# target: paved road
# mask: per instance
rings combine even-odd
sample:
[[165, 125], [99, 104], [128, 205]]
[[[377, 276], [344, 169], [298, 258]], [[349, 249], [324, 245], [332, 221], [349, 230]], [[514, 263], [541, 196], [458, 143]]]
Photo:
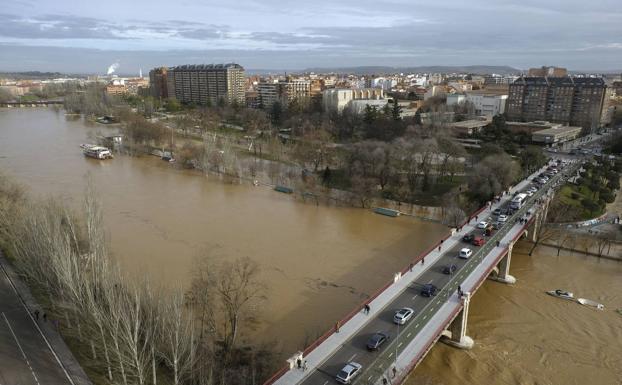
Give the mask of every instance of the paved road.
[[66, 375], [39, 332], [34, 322], [20, 301], [18, 296], [3, 269], [0, 268], [0, 385], [45, 385], [70, 384]]
[[[365, 369], [377, 364], [378, 352], [367, 352], [366, 343], [375, 332], [380, 331], [388, 332], [393, 340], [403, 338], [405, 345], [410, 340], [412, 331], [408, 330], [406, 336], [401, 333], [405, 326], [399, 326], [393, 323], [393, 314], [402, 307], [409, 307], [415, 310], [415, 316], [424, 311], [434, 311], [434, 309], [423, 309], [432, 301], [445, 301], [445, 298], [423, 297], [420, 292], [423, 285], [431, 282], [441, 290], [446, 287], [452, 277], [442, 273], [443, 267], [453, 263], [458, 268], [454, 275], [468, 275], [468, 269], [463, 269], [468, 260], [458, 258], [458, 251], [464, 247], [470, 247], [475, 254], [477, 247], [464, 243], [458, 243], [449, 249], [412, 284], [363, 327], [352, 338], [348, 340], [322, 364], [306, 377], [302, 384], [324, 385], [335, 383], [335, 376], [347, 362], [354, 361], [363, 366], [363, 374], [354, 382], [361, 383], [373, 383], [377, 379], [369, 376]], [[483, 235], [483, 230], [475, 229], [469, 233], [476, 235]], [[492, 221], [492, 218], [486, 218], [483, 212], [478, 219]], [[386, 361], [382, 364], [384, 369], [388, 368], [391, 363]], [[390, 359], [395, 359], [396, 354], [388, 351]], [[399, 342], [390, 349], [401, 348], [401, 343]], [[453, 286], [448, 288], [449, 293], [457, 289]], [[517, 216], [510, 217], [512, 222], [516, 220]], [[389, 343], [379, 349], [386, 349]], [[509, 203], [505, 202], [502, 207], [506, 207]], [[414, 329], [420, 330], [416, 324]], [[513, 226], [507, 223], [503, 226]], [[409, 322], [418, 322], [413, 319]], [[551, 183], [546, 183], [548, 188]], [[430, 318], [434, 314], [430, 313]]]

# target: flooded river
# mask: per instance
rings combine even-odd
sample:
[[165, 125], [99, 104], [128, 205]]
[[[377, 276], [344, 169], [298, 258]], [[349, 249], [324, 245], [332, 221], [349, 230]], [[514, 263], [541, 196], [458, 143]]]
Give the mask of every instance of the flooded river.
[[[226, 260], [246, 255], [260, 263], [269, 291], [260, 332], [267, 336], [279, 339], [285, 352], [292, 352], [302, 344], [306, 336], [311, 338], [330, 326], [364, 297], [388, 280], [394, 271], [444, 233], [445, 229], [438, 225], [406, 218], [384, 218], [365, 210], [308, 205], [265, 188], [227, 184], [189, 172], [173, 170], [170, 165], [151, 157], [135, 158], [120, 156], [111, 161], [99, 162], [84, 158], [78, 146], [98, 130], [105, 132], [109, 128], [66, 118], [64, 114], [45, 109], [0, 110], [0, 169], [30, 188], [32, 194], [53, 194], [77, 205], [84, 191], [87, 172], [91, 174], [104, 205], [106, 224], [113, 252], [125, 268], [134, 274], [147, 273], [152, 279], [172, 285], [187, 285], [195, 256], [206, 253]], [[488, 281], [474, 296], [470, 310], [468, 332], [477, 343], [472, 351], [460, 351], [439, 343], [408, 380], [409, 385], [434, 384], [619, 384], [622, 377], [622, 317], [611, 310], [622, 307], [622, 263], [569, 254], [556, 257], [556, 250], [540, 247], [530, 258], [527, 244], [519, 244], [514, 251], [511, 272], [519, 280], [514, 287]], [[568, 289], [577, 295], [603, 302], [608, 310], [600, 312], [548, 296], [544, 291], [556, 288]]]
[[248, 256], [260, 264], [268, 291], [259, 332], [279, 340], [288, 354], [301, 347], [305, 340], [322, 333], [348, 312], [368, 294], [387, 282], [397, 268], [406, 266], [409, 260], [445, 233], [446, 227], [405, 217], [395, 218], [382, 217], [368, 210], [319, 206], [295, 201], [292, 197], [264, 187], [226, 184], [211, 176], [207, 178], [194, 172], [176, 170], [169, 164], [151, 156], [136, 158], [121, 156], [109, 161], [99, 161], [83, 157], [79, 146], [99, 131], [106, 134], [111, 128], [42, 108], [38, 109], [0, 109], [0, 169], [26, 186], [36, 195], [61, 195], [66, 201], [79, 205], [84, 192], [87, 172], [91, 175], [103, 204], [107, 229], [113, 253], [127, 271], [140, 274], [147, 273], [151, 280], [174, 285], [187, 285], [196, 256], [207, 254], [225, 259]]

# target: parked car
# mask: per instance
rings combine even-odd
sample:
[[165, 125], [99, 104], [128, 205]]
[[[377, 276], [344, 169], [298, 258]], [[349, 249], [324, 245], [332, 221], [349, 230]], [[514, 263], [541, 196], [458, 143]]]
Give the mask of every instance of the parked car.
[[400, 325], [404, 325], [407, 321], [411, 319], [414, 314], [414, 310], [406, 307], [399, 310], [395, 313], [393, 321], [397, 324]]
[[459, 258], [466, 259], [468, 259], [472, 254], [472, 250], [468, 248], [462, 248], [459, 253]]
[[337, 374], [336, 379], [339, 383], [346, 384], [350, 384], [354, 377], [355, 377], [361, 372], [362, 366], [361, 364], [354, 362], [350, 362], [345, 365], [341, 371]]
[[366, 345], [368, 350], [371, 351], [376, 350], [390, 338], [389, 334], [387, 332], [379, 331], [377, 332], [371, 336]]
[[497, 230], [501, 228], [503, 225], [503, 223], [499, 222], [494, 222], [493, 224], [493, 228]]
[[494, 230], [494, 227], [492, 225], [488, 225], [485, 229], [484, 231], [484, 235], [487, 236], [491, 236]]
[[473, 239], [472, 244], [475, 246], [482, 246], [485, 242], [483, 238], [478, 236]]
[[502, 214], [502, 210], [499, 208], [498, 208], [494, 210], [493, 213], [494, 216], [498, 216]]
[[453, 264], [451, 264], [443, 267], [442, 272], [445, 274], [450, 275], [454, 273], [457, 269], [457, 266]]
[[482, 229], [484, 229], [490, 224], [486, 221], [482, 221], [478, 223], [477, 228]]
[[463, 236], [462, 239], [463, 242], [471, 243], [473, 241], [474, 235], [470, 234], [467, 234]]
[[430, 283], [431, 284], [427, 284], [423, 285], [423, 287], [421, 291], [421, 295], [425, 297], [428, 297], [435, 296], [437, 292], [438, 288], [434, 285]]
[[500, 215], [498, 218], [498, 222], [502, 222], [503, 223], [507, 221], [508, 220], [508, 216], [506, 215]]

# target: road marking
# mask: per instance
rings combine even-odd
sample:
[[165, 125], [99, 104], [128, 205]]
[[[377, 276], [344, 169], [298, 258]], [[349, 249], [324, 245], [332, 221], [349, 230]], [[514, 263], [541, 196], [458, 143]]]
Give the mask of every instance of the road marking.
[[45, 335], [33, 317], [33, 316], [16, 287], [6, 270], [0, 263], [0, 268], [6, 277], [17, 297], [31, 320], [48, 347], [54, 357], [63, 371], [71, 385], [75, 385], [73, 378], [69, 374], [63, 363], [60, 359]]
[[12, 328], [4, 312], [2, 312], [2, 315], [13, 337], [21, 352], [23, 357], [33, 376], [35, 380], [35, 381], [38, 385], [40, 384], [36, 375], [30, 364], [30, 363], [27, 357]]
[[389, 357], [392, 357], [393, 353], [392, 351], [389, 355]]
[[[411, 336], [411, 333], [408, 333], [407, 336], [407, 338]], [[417, 324], [416, 323], [415, 328], [417, 328], [419, 324]]]
[[430, 284], [434, 281], [432, 280], [431, 280], [427, 283]]
[[[373, 376], [369, 376], [368, 379], [368, 381], [371, 381], [372, 377]], [[327, 382], [328, 382], [328, 381], [327, 380]], [[1, 384], [0, 383], [0, 385], [1, 385]]]
[[413, 301], [418, 295], [416, 295], [412, 297]]
[[402, 346], [403, 343], [401, 341], [397, 346], [398, 348]]
[[355, 354], [351, 357], [350, 357], [348, 361], [352, 361], [356, 356], [358, 354]]
[[327, 381], [325, 381], [323, 385], [327, 385], [329, 383], [328, 379]]

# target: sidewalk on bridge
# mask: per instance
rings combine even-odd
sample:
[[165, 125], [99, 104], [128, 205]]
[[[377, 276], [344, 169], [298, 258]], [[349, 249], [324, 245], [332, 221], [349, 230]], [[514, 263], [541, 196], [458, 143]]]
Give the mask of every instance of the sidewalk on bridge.
[[[53, 326], [51, 319], [47, 322], [36, 322], [33, 318], [33, 323], [39, 331], [64, 370], [69, 375], [71, 384], [80, 385], [92, 385], [92, 383], [70, 350], [65, 343], [61, 336]], [[42, 308], [33, 297], [28, 287], [23, 282], [15, 271], [2, 252], [0, 250], [0, 266], [7, 274], [11, 282], [17, 290], [20, 301], [27, 308], [23, 311], [29, 311], [31, 318], [34, 311], [38, 309], [41, 313], [45, 313]]]
[[[273, 383], [283, 385], [297, 384], [317, 368], [336, 351], [339, 347], [343, 345], [372, 319], [405, 290], [424, 272], [438, 260], [445, 252], [460, 242], [462, 235], [474, 229], [477, 222], [471, 220], [465, 224], [460, 232], [454, 231], [452, 235], [444, 241], [440, 252], [436, 248], [424, 256], [425, 264], [417, 264], [400, 278], [369, 303], [370, 311], [368, 315], [364, 314], [362, 310], [343, 325], [340, 326], [339, 332], [331, 335], [302, 359], [306, 364], [307, 370], [304, 371], [295, 367], [289, 370]], [[531, 175], [526, 179], [511, 188], [508, 193], [499, 202], [491, 204], [477, 216], [483, 221], [495, 208], [499, 207], [512, 197], [511, 193], [528, 185], [533, 177], [543, 171], [546, 166]]]

